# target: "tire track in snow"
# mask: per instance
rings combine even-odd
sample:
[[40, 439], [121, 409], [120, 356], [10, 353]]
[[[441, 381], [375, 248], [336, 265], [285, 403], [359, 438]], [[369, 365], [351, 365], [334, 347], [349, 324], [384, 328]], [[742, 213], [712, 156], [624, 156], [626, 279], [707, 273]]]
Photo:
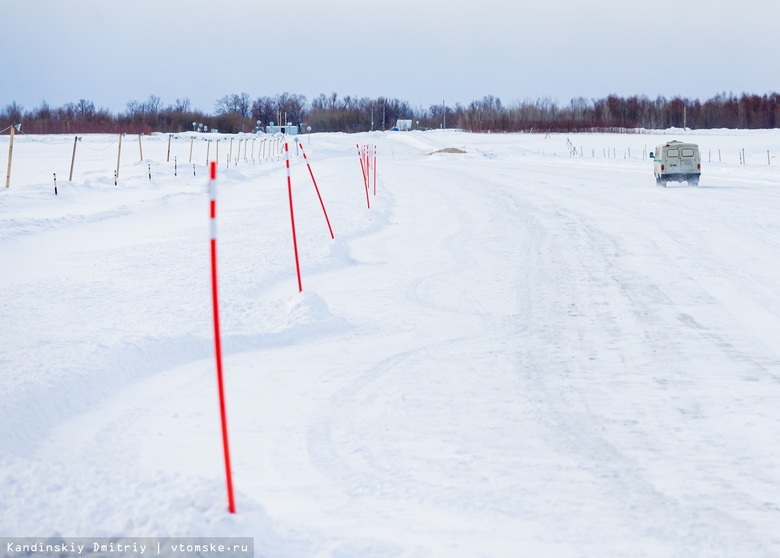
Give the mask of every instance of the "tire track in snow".
[[[531, 390], [539, 395], [539, 418], [548, 425], [553, 443], [574, 460], [580, 470], [588, 471], [589, 480], [605, 498], [601, 504], [605, 513], [618, 513], [612, 524], [622, 524], [627, 535], [697, 551], [704, 547], [716, 553], [746, 552], [751, 555], [769, 555], [770, 541], [756, 542], [751, 523], [669, 490], [656, 480], [659, 472], [666, 474], [672, 463], [684, 470], [675, 470], [673, 475], [693, 480], [700, 465], [693, 456], [678, 459], [657, 432], [680, 433], [679, 414], [700, 408], [690, 376], [699, 355], [690, 356], [680, 351], [674, 337], [680, 334], [691, 335], [674, 311], [673, 301], [645, 278], [622, 266], [618, 254], [624, 253], [621, 239], [611, 238], [595, 223], [586, 223], [575, 211], [568, 211], [552, 196], [543, 196], [536, 214], [549, 218], [540, 228], [534, 269], [539, 277], [530, 281], [543, 286], [544, 279], [555, 278], [555, 283], [527, 298], [527, 305], [540, 324], [551, 321], [544, 330], [530, 332], [541, 352], [523, 354], [522, 363]], [[700, 287], [684, 284], [684, 273], [673, 266], [665, 271], [679, 276], [684, 296], [692, 297], [705, 307], [714, 303]], [[613, 404], [622, 387], [633, 387], [624, 394], [635, 397], [646, 389], [651, 395], [629, 403], [621, 414], [615, 408], [600, 410], [598, 405]], [[705, 430], [693, 429], [689, 442], [703, 448], [717, 440]], [[732, 489], [723, 490], [718, 478], [700, 485], [699, 490], [734, 493]], [[701, 345], [711, 346], [712, 334], [700, 336]], [[660, 462], [648, 466], [647, 459], [655, 456]], [[738, 498], [749, 501], [752, 496], [744, 492]], [[623, 414], [622, 425], [614, 419]], [[668, 390], [681, 387], [681, 394]], [[570, 311], [563, 312], [570, 299]], [[759, 509], [763, 502], [752, 502]]]
[[[475, 470], [494, 471], [492, 463], [477, 459], [458, 472], [459, 455], [439, 447], [439, 471], [422, 447], [405, 456], [402, 452], [416, 442], [395, 432], [413, 430], [415, 422], [408, 419], [405, 430], [385, 423], [404, 413], [423, 419], [422, 407], [388, 397], [398, 383], [419, 386], [422, 379], [467, 342], [484, 343], [485, 337], [448, 339], [382, 360], [330, 401], [337, 412], [323, 420], [308, 436], [312, 461], [324, 463], [323, 472], [358, 498], [369, 496], [423, 502], [442, 509], [473, 509], [497, 518], [534, 522], [529, 531], [544, 534], [546, 525], [564, 525], [557, 533], [546, 533], [552, 540], [571, 541], [597, 552], [636, 545], [670, 554], [677, 548], [770, 555], [771, 540], [756, 540], [744, 515], [728, 514], [722, 502], [733, 497], [751, 509], [765, 510], [761, 522], [771, 519], [772, 507], [727, 480], [739, 466], [732, 459], [720, 464], [713, 456], [728, 455], [728, 444], [719, 444], [701, 420], [712, 417], [717, 401], [698, 398], [695, 386], [705, 378], [708, 363], [716, 367], [722, 362], [724, 343], [717, 344], [719, 332], [695, 330], [677, 308], [686, 307], [721, 320], [714, 299], [688, 276], [689, 258], [678, 258], [661, 226], [661, 237], [642, 238], [643, 230], [622, 239], [611, 234], [608, 205], [612, 202], [627, 203], [635, 193], [604, 200], [596, 193], [579, 208], [568, 187], [508, 172], [499, 184], [487, 184], [478, 170], [459, 169], [448, 176], [448, 190], [463, 194], [468, 187], [502, 199], [508, 215], [522, 216], [522, 263], [509, 266], [514, 277], [516, 298], [511, 312], [493, 314], [473, 304], [451, 305], [452, 297], [430, 290], [429, 285], [444, 286], [450, 273], [470, 278], [457, 263], [479, 261], [463, 244], [473, 226], [452, 196], [441, 204], [457, 217], [438, 243], [449, 258], [409, 282], [408, 300], [429, 312], [469, 314], [507, 343], [521, 344], [510, 353], [522, 384], [511, 391], [523, 412], [505, 412], [523, 424], [516, 434], [534, 451], [526, 453], [512, 445], [515, 466], [526, 478], [513, 484], [511, 472], [500, 476], [506, 482], [500, 491], [473, 475]], [[447, 438], [473, 458], [482, 444], [468, 440], [468, 427], [458, 423], [454, 412], [447, 417], [460, 428], [419, 435], [423, 442]], [[657, 262], [669, 277], [662, 281], [643, 264], [637, 269], [637, 257]], [[398, 442], [372, 447], [378, 429]], [[589, 521], [580, 519], [583, 505], [594, 511]], [[452, 288], [467, 292], [463, 282], [451, 280]], [[578, 185], [592, 190], [594, 184], [585, 178]], [[611, 540], [611, 549], [600, 547], [600, 540]], [[437, 484], [441, 470], [450, 477]], [[469, 407], [477, 423], [483, 417]], [[445, 393], [450, 383], [438, 382]], [[602, 530], [619, 526], [617, 533]], [[403, 465], [417, 463], [411, 471]], [[703, 479], [697, 471], [709, 471]]]

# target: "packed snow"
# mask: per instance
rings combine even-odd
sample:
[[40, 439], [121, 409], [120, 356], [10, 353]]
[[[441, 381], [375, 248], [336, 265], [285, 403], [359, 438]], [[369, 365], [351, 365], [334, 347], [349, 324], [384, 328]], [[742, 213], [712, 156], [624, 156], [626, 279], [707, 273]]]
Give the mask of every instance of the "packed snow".
[[[303, 291], [298, 292], [285, 162], [279, 139], [265, 135], [167, 134], [122, 138], [108, 135], [15, 137], [9, 188], [0, 188], [0, 537], [253, 537], [257, 557], [551, 557], [780, 556], [780, 158], [780, 131], [676, 130], [623, 134], [479, 134], [439, 130], [301, 135], [302, 143], [336, 239], [331, 239], [314, 182], [295, 138], [289, 137], [292, 194]], [[211, 295], [207, 158], [215, 159], [218, 138], [217, 252], [228, 427], [237, 513], [228, 514], [215, 366]], [[697, 142], [702, 152], [702, 183], [655, 185], [649, 151], [671, 139]], [[376, 179], [365, 185], [358, 145], [377, 146]], [[0, 157], [9, 150], [8, 133], [0, 137]]]

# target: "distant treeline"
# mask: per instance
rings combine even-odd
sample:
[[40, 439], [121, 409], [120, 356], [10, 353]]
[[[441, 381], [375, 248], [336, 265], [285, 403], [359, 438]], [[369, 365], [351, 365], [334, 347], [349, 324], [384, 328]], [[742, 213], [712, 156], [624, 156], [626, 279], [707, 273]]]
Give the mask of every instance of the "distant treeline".
[[549, 99], [530, 100], [504, 105], [499, 98], [489, 95], [465, 105], [433, 105], [427, 108], [414, 108], [406, 101], [381, 97], [374, 99], [322, 94], [309, 102], [305, 96], [286, 93], [253, 99], [246, 93], [228, 95], [216, 101], [213, 115], [193, 110], [189, 98], [179, 99], [167, 107], [158, 96], [152, 95], [145, 101], [129, 101], [125, 112], [116, 115], [84, 99], [55, 108], [42, 101], [40, 106], [28, 110], [13, 101], [0, 111], [0, 131], [22, 122], [22, 132], [34, 134], [182, 132], [195, 129], [220, 131], [226, 133], [251, 132], [272, 122], [294, 124], [304, 133], [309, 127], [316, 132], [354, 132], [392, 129], [398, 120], [411, 120], [413, 129], [456, 128], [476, 132], [530, 132], [626, 131], [640, 128], [663, 129], [671, 127], [753, 129], [775, 128], [780, 126], [780, 94], [719, 94], [705, 101], [696, 99], [635, 96], [625, 98], [614, 95], [601, 99], [575, 98], [567, 105], [559, 105]]

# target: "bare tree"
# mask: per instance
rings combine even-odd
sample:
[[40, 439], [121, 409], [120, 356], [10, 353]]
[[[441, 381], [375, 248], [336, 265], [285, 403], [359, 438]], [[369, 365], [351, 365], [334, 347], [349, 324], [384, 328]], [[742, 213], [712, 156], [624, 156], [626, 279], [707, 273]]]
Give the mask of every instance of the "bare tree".
[[49, 120], [53, 117], [53, 112], [47, 102], [44, 99], [39, 107], [33, 110], [31, 116], [32, 119], [41, 120]]
[[215, 109], [218, 115], [227, 115], [233, 113], [237, 114], [243, 117], [249, 117], [250, 115], [252, 104], [248, 93], [242, 93], [240, 94], [235, 94], [227, 95], [217, 100], [215, 104]]
[[162, 101], [159, 96], [154, 95], [150, 95], [146, 102], [144, 104], [144, 113], [151, 115], [157, 115], [162, 109], [163, 105]]
[[80, 99], [76, 104], [76, 111], [77, 115], [82, 117], [94, 114], [95, 112], [95, 106], [93, 102], [85, 99]]
[[266, 97], [259, 97], [252, 103], [251, 110], [251, 115], [255, 122], [259, 120], [262, 124], [267, 125], [271, 122], [275, 122], [277, 112], [278, 114], [276, 102], [270, 97], [264, 96]]
[[12, 101], [11, 103], [6, 106], [4, 112], [1, 116], [5, 119], [9, 120], [13, 124], [18, 123], [22, 121], [24, 107], [16, 103], [16, 101]]
[[251, 102], [249, 94], [244, 92], [239, 95], [233, 95], [233, 103], [235, 108], [235, 112], [241, 116], [247, 118], [250, 116]]
[[283, 116], [286, 115], [288, 122], [297, 124], [299, 125], [303, 119], [306, 102], [306, 97], [301, 95], [293, 94], [292, 95], [287, 92], [277, 95], [276, 101], [277, 109]]
[[191, 112], [191, 103], [189, 98], [177, 98], [174, 104], [172, 105], [171, 110], [175, 112], [183, 113], [187, 113]]

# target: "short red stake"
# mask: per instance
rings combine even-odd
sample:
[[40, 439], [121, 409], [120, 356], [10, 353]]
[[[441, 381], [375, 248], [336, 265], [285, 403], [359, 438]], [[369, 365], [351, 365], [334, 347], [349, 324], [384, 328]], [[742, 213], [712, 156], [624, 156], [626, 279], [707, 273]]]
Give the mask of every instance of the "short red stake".
[[320, 192], [318, 188], [317, 183], [312, 170], [304, 149], [303, 145], [300, 141], [298, 144], [300, 149], [302, 153], [311, 177], [324, 214], [329, 231], [332, 239], [335, 239], [329, 220]]
[[292, 229], [292, 236], [294, 251], [297, 277], [299, 292], [302, 292], [302, 285], [297, 244], [295, 224], [294, 216], [292, 190], [291, 183], [289, 149], [288, 142], [285, 141], [284, 148], [286, 160], [286, 167], [289, 203]]
[[366, 195], [367, 206], [370, 210], [370, 200], [368, 190], [368, 177], [366, 167], [364, 161], [364, 155], [360, 148], [360, 147], [357, 143], [356, 145], [361, 164], [361, 168], [364, 180], [364, 184]]
[[212, 293], [216, 361], [219, 401], [224, 454], [228, 500], [228, 510], [232, 513], [236, 512], [233, 492], [227, 424], [223, 377], [221, 340], [220, 335], [217, 281], [216, 234], [216, 161], [211, 161], [210, 166], [210, 182], [209, 186], [210, 202], [210, 236], [211, 258]]

